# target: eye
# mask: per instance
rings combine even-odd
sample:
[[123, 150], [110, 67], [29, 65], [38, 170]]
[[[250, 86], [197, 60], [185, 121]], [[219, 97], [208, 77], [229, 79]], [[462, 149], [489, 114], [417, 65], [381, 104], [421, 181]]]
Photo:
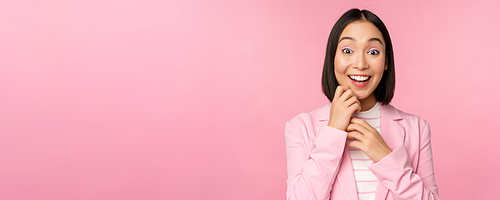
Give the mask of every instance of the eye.
[[352, 50], [347, 48], [342, 49], [342, 52], [346, 54], [351, 54], [352, 52]]
[[368, 54], [371, 55], [378, 55], [379, 53], [379, 51], [377, 50], [372, 50], [368, 51]]

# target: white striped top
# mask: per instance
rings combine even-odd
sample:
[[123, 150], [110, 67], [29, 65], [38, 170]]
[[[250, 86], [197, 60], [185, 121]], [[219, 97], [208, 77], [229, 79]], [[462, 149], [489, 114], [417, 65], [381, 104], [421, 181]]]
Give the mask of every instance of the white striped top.
[[[359, 149], [355, 148], [349, 148], [349, 151], [352, 162], [357, 190], [358, 200], [372, 200], [374, 199], [377, 182], [377, 178], [368, 168], [373, 162], [366, 154]], [[353, 115], [353, 117], [359, 118], [364, 120], [373, 127], [380, 133], [380, 126], [381, 108], [378, 101], [375, 106], [369, 110], [358, 113]], [[349, 139], [348, 143], [349, 142], [356, 139]]]

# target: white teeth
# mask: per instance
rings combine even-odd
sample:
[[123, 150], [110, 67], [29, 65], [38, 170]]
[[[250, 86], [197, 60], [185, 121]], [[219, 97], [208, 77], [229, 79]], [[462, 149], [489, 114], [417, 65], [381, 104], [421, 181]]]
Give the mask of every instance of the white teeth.
[[369, 79], [369, 76], [351, 76], [353, 75], [349, 76], [351, 79], [358, 81], [365, 81]]

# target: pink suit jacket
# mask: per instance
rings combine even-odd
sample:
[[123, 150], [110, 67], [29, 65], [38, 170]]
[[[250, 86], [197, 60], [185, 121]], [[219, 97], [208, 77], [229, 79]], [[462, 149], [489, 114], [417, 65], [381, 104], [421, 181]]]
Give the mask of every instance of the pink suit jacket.
[[[327, 125], [329, 118], [331, 102], [321, 107], [306, 113], [301, 113], [286, 123], [285, 130], [288, 176], [286, 197], [290, 200], [315, 199], [352, 200], [358, 200], [353, 170], [351, 161], [346, 143], [347, 133]], [[378, 179], [375, 195], [375, 200], [392, 199], [438, 199], [438, 188], [435, 183], [433, 167], [430, 130], [427, 122], [418, 116], [402, 112], [390, 105], [381, 106], [381, 135], [392, 152], [377, 163], [372, 164], [369, 168]]]

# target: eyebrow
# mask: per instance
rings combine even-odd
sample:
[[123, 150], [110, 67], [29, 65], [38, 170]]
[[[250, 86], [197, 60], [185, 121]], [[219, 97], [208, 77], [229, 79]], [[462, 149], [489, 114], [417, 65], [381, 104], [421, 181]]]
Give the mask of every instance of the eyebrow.
[[[356, 41], [354, 38], [350, 37], [342, 37], [339, 41], [338, 43], [340, 43], [342, 40], [347, 39], [349, 40]], [[378, 38], [371, 38], [367, 41], [369, 42], [373, 41], [377, 41], [379, 42], [383, 45], [382, 41]]]

